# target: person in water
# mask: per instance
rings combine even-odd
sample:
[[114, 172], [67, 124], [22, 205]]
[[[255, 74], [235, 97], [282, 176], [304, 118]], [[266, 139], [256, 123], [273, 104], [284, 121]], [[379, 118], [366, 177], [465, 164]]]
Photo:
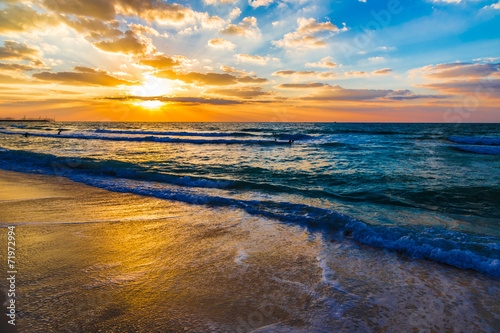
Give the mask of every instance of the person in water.
[[61, 134], [61, 130], [59, 130], [58, 133], [59, 136]]
[[29, 134], [27, 133], [29, 132], [27, 132], [23, 135], [27, 138]]

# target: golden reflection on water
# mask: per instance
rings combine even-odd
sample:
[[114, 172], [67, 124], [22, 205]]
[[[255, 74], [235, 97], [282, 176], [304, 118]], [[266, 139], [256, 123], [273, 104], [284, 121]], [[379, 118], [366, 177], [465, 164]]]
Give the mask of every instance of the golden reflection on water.
[[[413, 260], [406, 257], [345, 241], [334, 241], [299, 227], [248, 215], [240, 210], [207, 208], [127, 194], [112, 193], [80, 185], [61, 179], [55, 183], [52, 176], [25, 176], [33, 186], [65, 196], [65, 200], [52, 198], [37, 201], [35, 211], [33, 202], [19, 201], [15, 204], [0, 204], [10, 222], [24, 222], [18, 225], [20, 327], [25, 332], [72, 332], [113, 331], [127, 332], [204, 331], [274, 331], [287, 328], [312, 331], [382, 331], [389, 328], [401, 331], [454, 327], [466, 331], [481, 318], [484, 328], [493, 327], [500, 309], [494, 300], [500, 291], [500, 285], [497, 281], [473, 272], [459, 270], [432, 262]], [[15, 189], [15, 175], [10, 184]]]

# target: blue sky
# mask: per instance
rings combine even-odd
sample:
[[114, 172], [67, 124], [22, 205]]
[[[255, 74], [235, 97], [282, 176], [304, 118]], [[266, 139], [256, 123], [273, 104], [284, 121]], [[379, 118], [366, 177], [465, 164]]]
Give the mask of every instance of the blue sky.
[[499, 122], [500, 2], [476, 0], [418, 1], [372, 1], [242, 0], [166, 1], [146, 0], [28, 0], [20, 1], [4, 0], [0, 5], [0, 116], [53, 116], [62, 120], [259, 121], [449, 121]]

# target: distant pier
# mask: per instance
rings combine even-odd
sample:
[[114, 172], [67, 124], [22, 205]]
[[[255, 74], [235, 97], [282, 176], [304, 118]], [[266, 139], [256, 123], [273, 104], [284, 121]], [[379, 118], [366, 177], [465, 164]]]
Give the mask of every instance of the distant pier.
[[41, 118], [43, 117], [35, 118], [29, 118], [25, 117], [21, 118], [13, 118], [7, 117], [5, 118], [0, 118], [0, 122], [53, 122], [56, 120], [53, 118]]

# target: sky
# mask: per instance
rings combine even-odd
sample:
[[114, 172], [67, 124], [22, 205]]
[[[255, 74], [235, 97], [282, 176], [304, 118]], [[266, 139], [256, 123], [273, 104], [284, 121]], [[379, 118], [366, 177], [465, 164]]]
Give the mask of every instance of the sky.
[[324, 122], [500, 122], [500, 0], [347, 0], [325, 1], [293, 0], [210, 0], [174, 2], [147, 0], [0, 0], [0, 117], [51, 117], [61, 121], [240, 121], [285, 122], [305, 121]]

